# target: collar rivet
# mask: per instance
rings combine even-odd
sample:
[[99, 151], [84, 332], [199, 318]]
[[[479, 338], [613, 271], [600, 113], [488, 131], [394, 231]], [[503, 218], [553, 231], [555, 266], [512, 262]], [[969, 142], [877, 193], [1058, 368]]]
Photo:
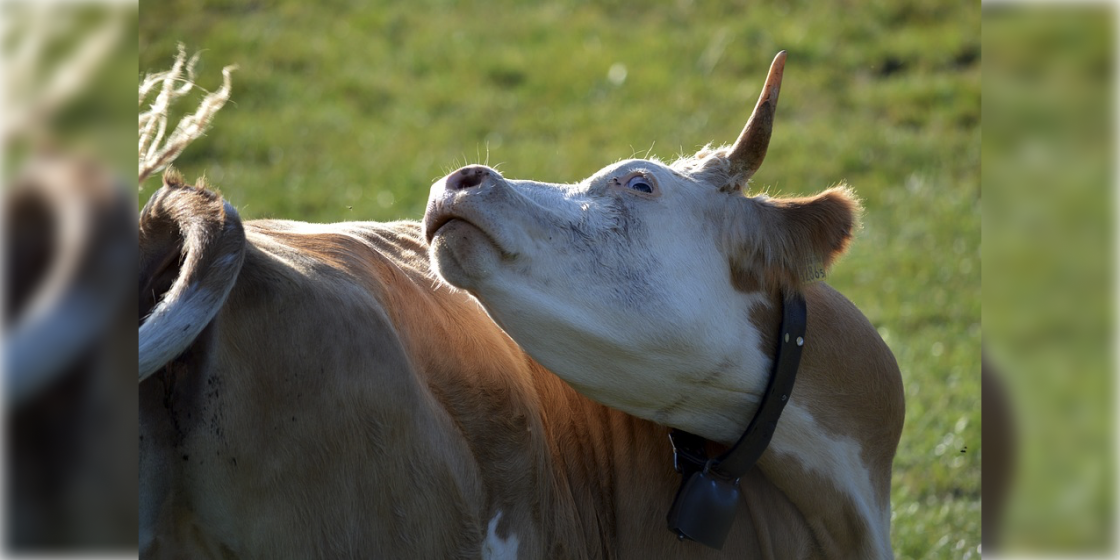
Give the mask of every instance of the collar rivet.
[[804, 342], [804, 340], [801, 336], [797, 337], [796, 342], [797, 346], [803, 346]]

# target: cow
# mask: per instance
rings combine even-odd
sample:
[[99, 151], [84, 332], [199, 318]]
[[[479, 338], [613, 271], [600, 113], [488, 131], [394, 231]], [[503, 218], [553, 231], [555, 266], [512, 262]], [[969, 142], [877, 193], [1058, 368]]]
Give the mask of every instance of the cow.
[[[798, 201], [751, 201], [708, 180], [729, 156], [719, 149], [672, 167], [624, 161], [573, 187], [509, 181], [491, 169], [472, 165], [435, 184], [424, 222], [312, 224], [272, 219], [242, 222], [235, 208], [214, 191], [169, 173], [140, 216], [140, 545], [142, 558], [888, 558], [890, 465], [902, 425], [901, 383], [890, 351], [855, 307], [824, 283], [801, 287], [810, 309], [806, 344], [795, 391], [766, 454], [742, 477], [734, 529], [720, 551], [683, 540], [666, 530], [665, 514], [680, 483], [668, 437], [670, 426], [702, 435], [714, 454], [734, 441], [755, 409], [777, 336], [776, 286], [791, 279], [787, 267], [808, 242], [825, 265], [841, 251], [854, 224], [855, 202], [844, 189]], [[752, 224], [728, 225], [738, 203], [759, 205]], [[678, 209], [648, 210], [686, 188]], [[630, 180], [644, 176], [650, 192]], [[621, 172], [629, 185], [613, 186]]]

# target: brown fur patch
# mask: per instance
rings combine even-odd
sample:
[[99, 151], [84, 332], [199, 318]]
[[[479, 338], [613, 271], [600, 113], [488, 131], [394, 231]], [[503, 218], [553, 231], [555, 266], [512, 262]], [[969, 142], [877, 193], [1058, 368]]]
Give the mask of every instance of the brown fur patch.
[[802, 241], [807, 249], [827, 267], [839, 256], [845, 252], [858, 223], [861, 208], [853, 193], [847, 187], [837, 186], [811, 197], [780, 199], [772, 200], [774, 206], [781, 209], [789, 227], [795, 234], [803, 237], [797, 241]]
[[733, 213], [729, 227], [731, 239], [732, 285], [747, 292], [778, 288], [793, 292], [800, 288], [806, 268], [817, 264], [826, 269], [846, 250], [854, 232], [858, 228], [860, 208], [858, 201], [847, 187], [837, 186], [811, 197], [773, 199], [757, 198], [744, 199], [751, 209]]

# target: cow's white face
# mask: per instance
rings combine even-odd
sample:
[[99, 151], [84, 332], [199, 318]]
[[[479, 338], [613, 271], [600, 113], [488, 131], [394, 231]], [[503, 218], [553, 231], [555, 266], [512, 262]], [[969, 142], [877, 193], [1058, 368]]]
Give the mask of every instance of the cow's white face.
[[[610, 165], [578, 184], [565, 185], [506, 179], [485, 166], [465, 166], [433, 185], [424, 221], [434, 267], [445, 280], [475, 295], [491, 315], [529, 354], [585, 395], [634, 415], [731, 441], [743, 430], [744, 415], [765, 389], [769, 360], [760, 348], [760, 334], [751, 322], [751, 310], [769, 300], [776, 289], [796, 283], [801, 267], [814, 262], [825, 264], [845, 245], [854, 222], [854, 204], [842, 188], [812, 198], [791, 200], [744, 197], [740, 189], [761, 161], [758, 132], [749, 125], [734, 148], [709, 150], [669, 165], [647, 160], [630, 160]], [[760, 103], [772, 118], [777, 87], [765, 90]]]
[[425, 223], [435, 266], [441, 277], [477, 296], [494, 319], [535, 358], [587, 395], [640, 416], [653, 418], [681, 398], [681, 388], [739, 364], [761, 367], [757, 345], [741, 338], [751, 302], [732, 288], [728, 256], [718, 239], [728, 205], [746, 200], [720, 191], [690, 175], [653, 161], [631, 160], [609, 166], [580, 184], [562, 185], [507, 180], [492, 169], [476, 166], [461, 169], [433, 186]]

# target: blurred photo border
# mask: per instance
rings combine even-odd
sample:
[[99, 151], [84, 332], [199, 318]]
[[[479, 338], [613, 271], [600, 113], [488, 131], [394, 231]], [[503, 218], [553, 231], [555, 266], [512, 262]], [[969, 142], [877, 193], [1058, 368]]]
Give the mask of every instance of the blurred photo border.
[[[1110, 195], [1112, 204], [1108, 226], [1111, 235], [1112, 251], [1109, 270], [1113, 284], [1111, 288], [1113, 299], [1110, 320], [1113, 338], [1109, 351], [1112, 391], [1110, 404], [1113, 442], [1112, 453], [1113, 464], [1117, 464], [1117, 451], [1120, 447], [1120, 414], [1115, 410], [1120, 401], [1120, 377], [1117, 373], [1120, 362], [1120, 329], [1116, 329], [1116, 320], [1120, 315], [1120, 265], [1120, 226], [1120, 156], [1120, 145], [1118, 139], [1120, 130], [1120, 82], [1120, 0], [984, 0], [980, 3], [985, 9], [996, 6], [1014, 8], [1076, 9], [1080, 7], [1098, 7], [1109, 8], [1110, 22], [1110, 44], [1112, 51], [1111, 98], [1111, 138], [1112, 146]], [[1111, 506], [1115, 525], [1111, 535], [1111, 551], [1101, 555], [1027, 554], [1017, 551], [1010, 554], [983, 554], [987, 558], [1000, 558], [1008, 560], [1063, 560], [1068, 558], [1091, 559], [1120, 558], [1120, 474], [1114, 470], [1112, 474], [1113, 497]], [[1029, 439], [1032, 435], [1019, 433], [1018, 438]], [[988, 72], [987, 58], [982, 58], [985, 64], [983, 72]]]
[[[104, 8], [107, 14], [111, 9], [134, 14], [139, 11], [139, 0], [0, 0], [0, 17], [7, 17], [11, 8], [23, 5], [34, 5], [35, 9], [61, 13], [70, 10], [80, 10]], [[9, 549], [7, 511], [8, 498], [6, 484], [0, 485], [0, 500], [5, 506], [0, 512], [0, 558], [25, 558], [48, 559], [61, 558], [119, 559], [136, 558], [136, 546], [127, 547], [116, 553], [81, 553], [77, 552], [59, 553], [52, 552], [16, 553]], [[6, 194], [11, 186], [7, 182], [19, 170], [20, 162], [13, 161], [11, 138], [5, 137], [2, 148], [4, 152], [0, 158], [0, 194]], [[5, 90], [0, 112], [0, 129], [8, 131], [10, 126], [22, 117]], [[135, 137], [118, 135], [112, 139], [114, 149], [131, 150]], [[8, 59], [10, 52], [0, 52], [0, 83], [9, 76], [10, 66]], [[6, 481], [8, 473], [8, 457], [0, 455], [0, 478]], [[74, 96], [79, 97], [90, 89], [89, 82], [78, 82], [73, 85], [75, 89]], [[105, 166], [126, 181], [132, 168], [118, 169], [110, 165]], [[0, 433], [7, 434], [7, 413], [0, 415]], [[0, 347], [0, 358], [6, 365], [7, 330], [4, 345]], [[108, 63], [124, 64], [124, 60], [96, 61], [96, 66], [104, 66]], [[0, 399], [8, 397], [4, 394], [6, 383], [0, 383]], [[7, 440], [0, 448], [0, 454], [7, 451]], [[126, 41], [129, 34], [125, 28], [123, 36]], [[122, 282], [129, 282], [128, 278], [122, 276]], [[71, 99], [61, 101], [63, 106]], [[95, 68], [92, 75], [99, 71]], [[6, 26], [12, 22], [3, 22]], [[5, 26], [5, 34], [9, 31]], [[132, 495], [125, 499], [133, 499]]]

